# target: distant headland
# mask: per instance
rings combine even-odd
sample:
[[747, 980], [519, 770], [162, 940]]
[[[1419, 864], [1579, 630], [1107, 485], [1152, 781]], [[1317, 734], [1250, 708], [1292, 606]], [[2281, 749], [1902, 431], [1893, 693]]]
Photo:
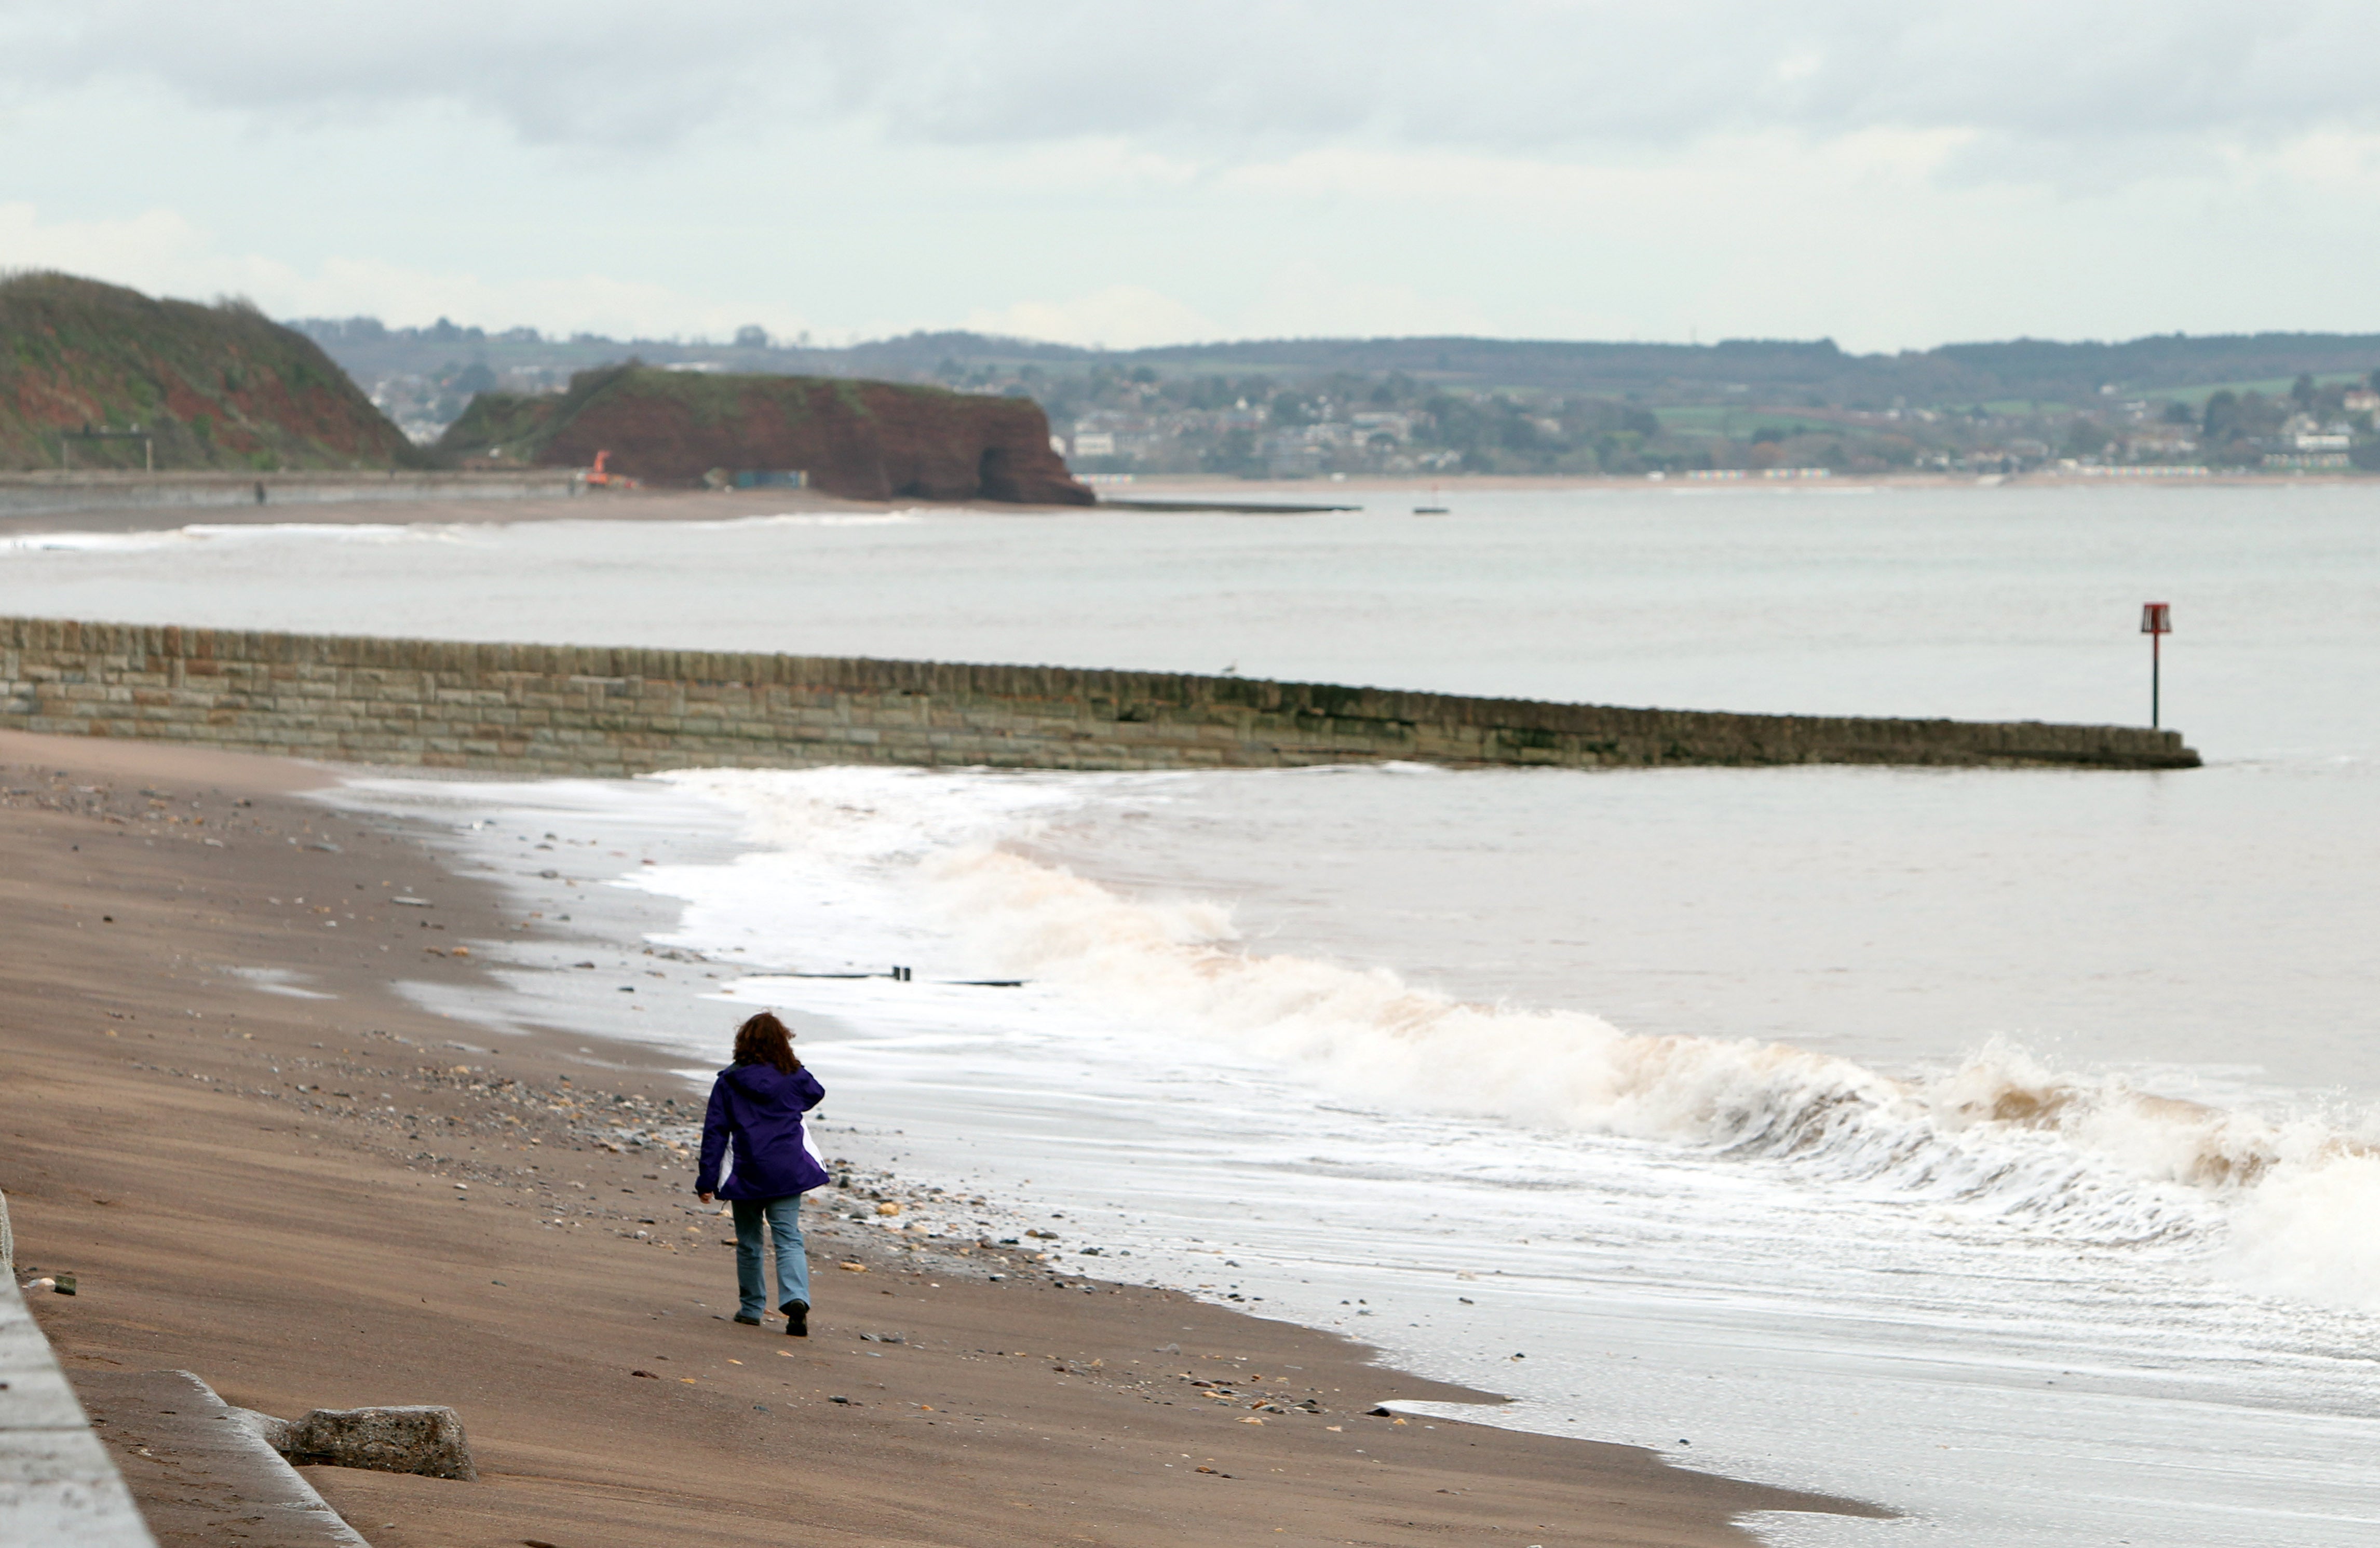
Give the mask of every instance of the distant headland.
[[[103, 478], [135, 473], [273, 475], [474, 469], [516, 475], [538, 469], [603, 470], [601, 478], [691, 489], [745, 475], [796, 482], [843, 497], [1089, 505], [1095, 497], [1067, 471], [1040, 407], [1027, 399], [965, 393], [934, 386], [782, 375], [686, 373], [626, 363], [578, 372], [559, 393], [480, 393], [432, 446], [411, 439], [314, 340], [241, 304], [156, 300], [127, 288], [51, 272], [0, 281], [0, 470]], [[172, 503], [210, 502], [225, 490], [181, 487], [126, 493]], [[428, 496], [456, 491], [414, 479], [403, 490]], [[32, 490], [29, 503], [61, 503], [56, 490]], [[271, 490], [260, 478], [253, 497], [263, 504]]]
[[827, 494], [860, 500], [925, 499], [1067, 505], [1093, 503], [1092, 491], [1073, 478], [1052, 445], [1046, 417], [1030, 400], [965, 394], [929, 386], [791, 375], [689, 373], [630, 364], [579, 372], [561, 394], [479, 393], [433, 449], [448, 466], [574, 467], [589, 466], [608, 451], [623, 471], [644, 481], [682, 487], [735, 476], [792, 477]]
[[1737, 340], [1694, 345], [1461, 338], [1283, 339], [1108, 351], [947, 331], [830, 347], [747, 326], [726, 339], [549, 337], [531, 328], [389, 327], [371, 318], [298, 320], [417, 438], [433, 441], [480, 391], [558, 392], [576, 372], [632, 358], [686, 373], [781, 373], [881, 380], [1031, 400], [1043, 407], [1076, 476], [1391, 478], [1641, 477], [1823, 470], [1834, 478], [2069, 476], [2126, 470], [2144, 476], [2353, 476], [2380, 468], [2380, 434], [2374, 430], [2380, 334], [2291, 333], [2150, 337], [2115, 344], [2018, 340], [1862, 356], [1828, 341]]
[[243, 472], [580, 469], [662, 486], [795, 480], [845, 497], [1091, 504], [1090, 483], [1134, 478], [1280, 479], [1973, 478], [2352, 478], [2380, 468], [2380, 334], [2277, 333], [2068, 344], [2027, 340], [1856, 356], [1829, 342], [1734, 340], [1702, 345], [1443, 338], [1280, 340], [1108, 351], [949, 332], [830, 348], [747, 327], [727, 340], [549, 338], [531, 328], [389, 327], [370, 317], [275, 323], [244, 302], [176, 302], [69, 275], [33, 272], [0, 284], [0, 469]]
[[382, 414], [314, 341], [236, 301], [211, 305], [152, 298], [127, 288], [55, 273], [29, 273], [0, 281], [0, 466], [11, 469], [143, 469], [263, 472], [288, 469], [429, 468], [433, 460]]

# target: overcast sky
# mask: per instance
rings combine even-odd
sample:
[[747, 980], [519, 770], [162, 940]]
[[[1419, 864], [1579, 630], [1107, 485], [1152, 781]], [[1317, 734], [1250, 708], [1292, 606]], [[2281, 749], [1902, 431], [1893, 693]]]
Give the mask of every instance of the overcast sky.
[[2277, 329], [2380, 331], [2380, 5], [1895, 0], [1662, 0], [1662, 4], [1078, 0], [625, 3], [0, 0], [0, 265], [67, 268], [170, 295], [246, 294], [276, 316], [355, 314], [622, 333], [722, 335], [744, 322], [836, 340], [950, 325], [1111, 345], [1255, 336], [1438, 333], [1577, 338], [1817, 337], [1871, 350], [2022, 334], [2070, 339]]

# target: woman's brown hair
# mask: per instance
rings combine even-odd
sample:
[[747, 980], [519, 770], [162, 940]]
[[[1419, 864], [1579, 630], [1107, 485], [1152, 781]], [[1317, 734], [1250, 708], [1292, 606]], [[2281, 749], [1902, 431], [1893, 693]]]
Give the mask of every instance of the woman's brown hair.
[[768, 1064], [789, 1076], [803, 1067], [790, 1046], [791, 1032], [774, 1013], [763, 1011], [749, 1018], [739, 1026], [735, 1042], [733, 1061], [735, 1065]]

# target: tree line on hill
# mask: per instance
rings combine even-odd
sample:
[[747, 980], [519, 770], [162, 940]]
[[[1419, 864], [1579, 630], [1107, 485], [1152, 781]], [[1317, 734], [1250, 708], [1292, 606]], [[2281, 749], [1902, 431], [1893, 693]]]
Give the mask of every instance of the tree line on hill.
[[[2014, 471], [2064, 462], [2256, 466], [2290, 452], [2286, 426], [2309, 413], [2350, 435], [2355, 463], [2380, 462], [2367, 417], [2338, 402], [2380, 361], [2380, 334], [2165, 335], [2110, 345], [2021, 340], [1866, 356], [1828, 342], [1731, 340], [1702, 345], [1443, 338], [1260, 341], [1111, 351], [960, 333], [924, 333], [840, 346], [777, 338], [752, 325], [723, 340], [551, 338], [528, 329], [392, 328], [369, 319], [305, 320], [294, 324], [322, 343], [417, 439], [432, 440], [480, 391], [561, 392], [577, 370], [629, 357], [676, 369], [864, 377], [1033, 398], [1043, 405], [1074, 467], [1090, 475], [1200, 473], [1267, 478], [1346, 474], [1635, 474], [1716, 469], [1821, 468], [1852, 473], [1922, 470]], [[2289, 382], [2311, 380], [2322, 401], [2298, 402]]]
[[2021, 341], [1886, 355], [1851, 355], [1828, 341], [1733, 341], [1696, 345], [1462, 339], [1284, 340], [1109, 351], [946, 332], [830, 347], [747, 327], [724, 341], [550, 338], [530, 328], [390, 327], [368, 317], [277, 325], [246, 304], [166, 301], [72, 276], [35, 273], [0, 281], [0, 458], [8, 465], [247, 468], [425, 466], [460, 461], [472, 449], [440, 441], [477, 399], [554, 399], [590, 372], [634, 360], [698, 378], [733, 374], [869, 379], [1038, 403], [1068, 465], [1083, 475], [1196, 473], [1257, 477], [1767, 471], [2020, 470], [2047, 464], [2380, 468], [2376, 335], [2289, 334], [2149, 338], [2114, 345]]

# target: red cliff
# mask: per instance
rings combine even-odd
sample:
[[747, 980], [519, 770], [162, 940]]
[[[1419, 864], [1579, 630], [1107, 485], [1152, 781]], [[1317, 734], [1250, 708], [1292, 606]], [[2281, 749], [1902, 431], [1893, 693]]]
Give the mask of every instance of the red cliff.
[[580, 373], [565, 393], [548, 396], [481, 393], [446, 433], [439, 449], [453, 458], [499, 453], [508, 460], [547, 466], [586, 466], [608, 450], [610, 469], [654, 485], [693, 486], [712, 469], [801, 470], [820, 491], [856, 499], [979, 500], [1036, 504], [1091, 504], [1094, 494], [1073, 478], [1052, 447], [1043, 410], [1028, 399], [963, 394], [931, 387], [833, 378], [677, 372], [630, 365]]

